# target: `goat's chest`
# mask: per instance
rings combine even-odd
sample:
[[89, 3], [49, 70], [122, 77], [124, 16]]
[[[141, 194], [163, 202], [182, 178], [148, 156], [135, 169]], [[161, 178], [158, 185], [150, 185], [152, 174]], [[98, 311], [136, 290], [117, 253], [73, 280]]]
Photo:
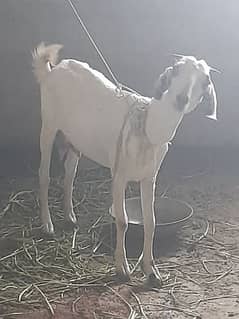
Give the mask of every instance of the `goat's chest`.
[[153, 176], [157, 167], [157, 159], [155, 146], [150, 143], [148, 138], [145, 132], [145, 123], [147, 115], [147, 108], [139, 105], [132, 109], [130, 113], [126, 117], [123, 125], [121, 130], [117, 145], [114, 171], [126, 175], [129, 180], [139, 181], [151, 175]]
[[154, 148], [145, 140], [140, 139], [135, 136], [131, 136], [128, 141], [126, 147], [122, 156], [123, 167], [125, 172], [130, 180], [139, 181], [149, 176], [154, 174], [156, 164], [155, 159], [156, 161]]

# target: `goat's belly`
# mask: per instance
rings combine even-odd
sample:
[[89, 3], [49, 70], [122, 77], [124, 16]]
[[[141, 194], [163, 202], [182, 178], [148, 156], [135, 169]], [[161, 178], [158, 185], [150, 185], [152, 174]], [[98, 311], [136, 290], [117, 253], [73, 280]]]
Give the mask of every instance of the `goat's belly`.
[[[76, 153], [80, 153], [89, 159], [103, 166], [110, 168], [112, 168], [112, 162], [109, 150], [110, 148], [109, 143], [110, 142], [105, 139], [100, 138], [96, 133], [95, 137], [90, 134], [87, 136], [79, 134], [80, 135], [70, 134], [69, 133], [69, 132], [62, 130], [62, 131], [65, 136], [67, 142], [71, 145], [72, 145], [73, 149]], [[114, 152], [113, 148], [112, 151]]]
[[82, 154], [88, 158], [89, 159], [105, 167], [111, 168], [111, 164], [109, 158], [108, 153], [105, 152], [101, 149], [96, 150], [98, 149], [91, 150], [87, 149], [86, 151], [82, 150]]
[[66, 111], [62, 120], [57, 123], [59, 130], [63, 132], [67, 139], [74, 147], [77, 151], [82, 153], [85, 156], [103, 166], [112, 168], [114, 161], [115, 151], [123, 120], [124, 113], [120, 114], [113, 114], [113, 110], [110, 110], [108, 116], [104, 113], [91, 112], [82, 106], [81, 109], [70, 113]]
[[76, 150], [77, 150], [83, 154], [84, 156], [93, 161], [103, 166], [110, 168], [111, 166], [108, 153], [105, 150], [100, 144], [92, 141], [92, 142], [88, 140], [88, 144], [85, 146], [84, 147], [84, 143], [80, 143], [80, 141], [78, 141], [75, 143], [73, 142], [72, 144]]

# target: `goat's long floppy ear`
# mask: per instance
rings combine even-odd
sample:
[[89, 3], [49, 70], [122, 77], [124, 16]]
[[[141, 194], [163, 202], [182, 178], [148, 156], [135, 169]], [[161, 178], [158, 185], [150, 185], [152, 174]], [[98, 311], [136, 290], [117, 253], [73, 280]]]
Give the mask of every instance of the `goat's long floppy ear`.
[[208, 86], [205, 96], [204, 96], [207, 101], [208, 101], [210, 110], [210, 113], [207, 117], [214, 120], [217, 120], [217, 99], [215, 89], [213, 84], [211, 80], [210, 83]]
[[171, 84], [171, 82], [173, 75], [173, 69], [172, 67], [168, 67], [160, 76], [156, 83], [155, 88], [154, 98], [158, 100], [160, 100], [160, 99], [165, 91], [168, 89]]

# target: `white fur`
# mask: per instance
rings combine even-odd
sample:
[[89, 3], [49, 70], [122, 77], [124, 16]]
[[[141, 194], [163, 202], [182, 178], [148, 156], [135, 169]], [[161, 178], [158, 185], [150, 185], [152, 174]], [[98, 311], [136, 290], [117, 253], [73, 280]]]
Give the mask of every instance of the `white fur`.
[[[155, 224], [153, 207], [154, 197], [155, 180], [162, 162], [168, 150], [168, 144], [173, 137], [185, 113], [194, 110], [202, 96], [202, 83], [209, 74], [209, 69], [205, 62], [199, 61], [192, 57], [183, 57], [176, 65], [179, 73], [170, 78], [170, 72], [167, 73], [169, 87], [164, 91], [160, 100], [140, 96], [124, 91], [119, 96], [116, 91], [116, 86], [97, 71], [92, 69], [88, 64], [73, 60], [63, 60], [55, 66], [51, 67], [57, 56], [60, 45], [45, 46], [41, 44], [35, 51], [33, 57], [34, 72], [41, 88], [41, 103], [42, 125], [40, 141], [41, 155], [41, 162], [39, 170], [41, 217], [45, 231], [54, 232], [48, 206], [49, 167], [53, 142], [58, 131], [62, 131], [66, 139], [74, 148], [68, 149], [65, 164], [64, 198], [66, 218], [76, 223], [76, 220], [72, 205], [72, 187], [80, 152], [89, 158], [111, 169], [113, 178], [112, 192], [113, 196], [113, 206], [116, 218], [117, 234], [117, 245], [115, 255], [117, 272], [128, 276], [129, 270], [125, 250], [125, 233], [127, 229], [127, 216], [125, 210], [125, 188], [128, 181], [134, 180], [141, 182], [141, 194], [145, 233], [145, 239], [142, 257], [142, 264], [144, 272], [148, 276], [152, 274], [157, 277], [157, 273], [153, 266], [152, 244]], [[185, 91], [189, 99], [182, 111], [177, 110], [177, 97]], [[73, 149], [78, 151], [77, 155]]]

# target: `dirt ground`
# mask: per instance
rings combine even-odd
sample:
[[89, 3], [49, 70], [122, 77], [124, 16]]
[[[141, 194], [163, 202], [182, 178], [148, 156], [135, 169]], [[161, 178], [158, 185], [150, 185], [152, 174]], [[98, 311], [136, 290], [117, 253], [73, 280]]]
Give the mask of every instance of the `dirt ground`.
[[[238, 175], [229, 173], [221, 175], [212, 172], [187, 176], [162, 177], [156, 191], [158, 196], [165, 195], [187, 201], [194, 209], [194, 216], [177, 237], [172, 238], [175, 244], [171, 245], [168, 241], [157, 243], [162, 248], [162, 252], [156, 261], [156, 265], [161, 273], [163, 281], [163, 287], [150, 289], [145, 286], [140, 270], [136, 271], [131, 282], [122, 284], [115, 283], [113, 279], [105, 285], [80, 287], [76, 294], [62, 295], [51, 304], [56, 319], [67, 319], [74, 318], [87, 319], [114, 318], [183, 319], [187, 318], [204, 319], [208, 318], [213, 319], [239, 318], [239, 182]], [[20, 303], [19, 310], [9, 314], [8, 304], [0, 303], [0, 318], [30, 318], [43, 319], [51, 318], [50, 307], [42, 297], [42, 308], [30, 313], [25, 311]], [[5, 179], [1, 179], [1, 197], [4, 204], [7, 197], [14, 189], [20, 190], [31, 185], [32, 181], [14, 179], [7, 183]], [[131, 261], [132, 266], [135, 261]]]

